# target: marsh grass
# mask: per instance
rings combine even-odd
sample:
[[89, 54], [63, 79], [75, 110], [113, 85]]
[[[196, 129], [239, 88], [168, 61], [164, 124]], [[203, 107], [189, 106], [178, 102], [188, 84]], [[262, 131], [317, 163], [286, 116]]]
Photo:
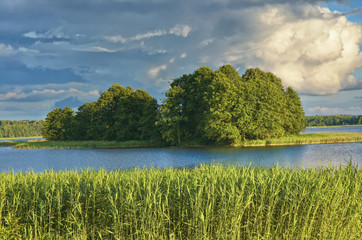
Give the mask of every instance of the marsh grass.
[[240, 146], [250, 146], [281, 145], [288, 145], [311, 144], [332, 143], [355, 142], [362, 142], [362, 133], [303, 133], [299, 135], [287, 136], [273, 139], [261, 140], [246, 140], [248, 141]]
[[362, 170], [350, 164], [346, 167], [310, 169], [285, 169], [277, 166], [270, 168], [205, 165], [191, 169], [137, 169], [126, 171], [87, 170], [58, 172], [48, 171], [40, 173], [29, 172], [21, 173], [0, 173], [0, 235], [5, 239], [344, 239], [361, 239], [362, 235], [361, 217], [362, 213]]
[[34, 140], [29, 141], [16, 141], [0, 142], [0, 146], [11, 146], [16, 148], [23, 149], [46, 148], [44, 149], [51, 148], [55, 149], [58, 148], [118, 148], [141, 147], [153, 147], [158, 145], [150, 141], [125, 141], [121, 142], [111, 141], [56, 141]]
[[[0, 146], [10, 146], [16, 148], [25, 149], [48, 148], [128, 148], [135, 147], [133, 148], [152, 147], [162, 147], [166, 146], [165, 143], [146, 141], [126, 141], [122, 142], [110, 141], [48, 141], [41, 139], [43, 140], [15, 141], [4, 141], [0, 142]], [[274, 139], [260, 140], [249, 140], [245, 143], [237, 144], [233, 144], [230, 146], [242, 146], [249, 147], [247, 146], [288, 145], [313, 144], [326, 143], [358, 142], [362, 142], [362, 133], [304, 133], [299, 135], [287, 136]], [[193, 147], [206, 146], [202, 143], [192, 142], [187, 142], [181, 146]]]

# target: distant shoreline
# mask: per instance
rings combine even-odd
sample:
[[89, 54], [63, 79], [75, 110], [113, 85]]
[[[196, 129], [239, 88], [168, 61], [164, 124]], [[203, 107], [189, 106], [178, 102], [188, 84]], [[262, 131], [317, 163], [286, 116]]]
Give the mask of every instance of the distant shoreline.
[[[284, 146], [297, 145], [316, 144], [339, 143], [362, 142], [362, 133], [303, 133], [297, 136], [288, 136], [275, 139], [259, 140], [249, 140], [245, 143], [236, 144], [214, 145], [192, 144], [184, 144], [176, 147], [252, 147], [275, 146]], [[101, 149], [134, 148], [166, 147], [170, 145], [164, 145], [148, 141], [127, 141], [123, 142], [109, 141], [58, 141], [36, 140], [30, 140], [28, 141], [4, 141], [0, 142], [0, 147], [11, 147], [21, 149], [54, 149], [87, 148]]]
[[337, 125], [321, 126], [308, 126], [305, 128], [325, 128], [340, 127], [361, 127], [362, 125], [362, 124], [357, 124], [359, 125]]
[[0, 138], [0, 140], [4, 140], [19, 139], [40, 139], [44, 137], [42, 136], [31, 136], [29, 137], [14, 137]]

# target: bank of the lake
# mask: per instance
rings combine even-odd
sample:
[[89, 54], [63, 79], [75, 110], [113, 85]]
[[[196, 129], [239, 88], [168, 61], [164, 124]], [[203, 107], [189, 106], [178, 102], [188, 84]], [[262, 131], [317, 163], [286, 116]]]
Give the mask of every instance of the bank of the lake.
[[32, 139], [30, 140], [37, 139], [41, 139], [44, 137], [40, 136], [31, 136], [27, 137], [18, 137], [4, 138], [0, 138], [0, 140], [5, 141], [19, 140], [23, 140]]
[[362, 204], [362, 170], [350, 164], [345, 167], [309, 169], [294, 169], [275, 167], [270, 168], [252, 167], [220, 166], [214, 164], [185, 169], [160, 169], [121, 171], [90, 170], [57, 172], [47, 171], [41, 173], [27, 172], [0, 174], [0, 197], [1, 209], [0, 234], [5, 239], [176, 239], [341, 239], [345, 240], [359, 239], [362, 235], [361, 226]]
[[[28, 141], [6, 141], [0, 142], [0, 146], [9, 146], [21, 149], [36, 149], [69, 148], [130, 148], [159, 147], [165, 146], [154, 142], [146, 141], [127, 141], [123, 142], [109, 141], [56, 141], [34, 140]], [[288, 136], [275, 139], [259, 140], [249, 140], [245, 143], [229, 145], [238, 147], [273, 146], [293, 145], [312, 144], [337, 143], [358, 142], [362, 142], [362, 133], [348, 133], [337, 132], [333, 133], [303, 133], [297, 136]], [[205, 146], [203, 145], [193, 145], [183, 145], [181, 146], [193, 147]]]
[[308, 129], [309, 128], [329, 128], [340, 127], [344, 128], [342, 127], [362, 127], [362, 124], [355, 124], [353, 125], [336, 125], [320, 126], [309, 126], [305, 127]]

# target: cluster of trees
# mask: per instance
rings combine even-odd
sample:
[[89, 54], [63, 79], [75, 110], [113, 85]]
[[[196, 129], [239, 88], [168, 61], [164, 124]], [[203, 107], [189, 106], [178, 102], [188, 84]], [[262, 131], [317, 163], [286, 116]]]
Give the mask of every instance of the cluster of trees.
[[160, 108], [160, 118], [159, 122], [163, 138], [172, 143], [176, 144], [187, 141], [201, 140], [222, 143], [239, 143], [248, 139], [257, 139], [274, 138], [291, 134], [297, 134], [305, 128], [305, 119], [299, 96], [291, 87], [284, 88], [280, 79], [273, 74], [264, 72], [259, 69], [248, 69], [241, 78], [238, 73], [231, 65], [226, 65], [215, 71], [207, 67], [201, 67], [192, 74], [188, 74], [176, 79], [171, 83], [171, 87], [166, 94], [166, 98]]
[[44, 132], [43, 136], [52, 140], [109, 140], [113, 141], [138, 140], [148, 140], [156, 138], [159, 134], [154, 126], [156, 121], [158, 105], [156, 100], [144, 90], [135, 90], [129, 87], [125, 88], [118, 84], [113, 84], [108, 90], [103, 92], [97, 101], [89, 103], [85, 103], [79, 107], [76, 113], [68, 107], [62, 109], [56, 108], [47, 115], [44, 125]]
[[0, 138], [26, 137], [38, 136], [42, 136], [43, 121], [30, 121], [24, 120], [20, 121], [0, 120]]
[[315, 116], [306, 116], [307, 127], [308, 126], [325, 126], [344, 125], [362, 125], [362, 115], [328, 115], [322, 116], [319, 115]]
[[86, 103], [81, 106], [76, 113], [68, 107], [61, 109], [56, 109], [49, 113], [44, 124], [44, 137], [54, 140], [151, 140], [162, 139], [171, 144], [178, 144], [186, 142], [209, 143], [239, 143], [248, 139], [257, 139], [274, 138], [286, 135], [297, 134], [305, 128], [305, 117], [298, 94], [290, 87], [283, 87], [281, 80], [272, 73], [264, 72], [259, 69], [248, 69], [242, 77], [231, 65], [226, 65], [215, 71], [207, 67], [202, 67], [191, 74], [186, 74], [173, 80], [164, 100], [159, 107], [156, 100], [143, 90], [134, 90], [129, 87], [125, 88], [118, 84], [113, 85], [108, 91], [103, 92], [101, 96], [96, 102]]

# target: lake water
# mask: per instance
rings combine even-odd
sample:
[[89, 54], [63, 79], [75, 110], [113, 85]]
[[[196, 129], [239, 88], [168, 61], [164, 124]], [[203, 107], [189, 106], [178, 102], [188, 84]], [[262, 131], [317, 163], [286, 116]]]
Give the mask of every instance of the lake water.
[[[103, 168], [107, 170], [141, 168], [192, 167], [197, 166], [203, 163], [220, 163], [224, 165], [236, 165], [247, 166], [250, 164], [256, 166], [270, 167], [277, 164], [284, 167], [303, 167], [332, 166], [346, 165], [350, 160], [361, 168], [362, 164], [362, 142], [358, 143], [344, 143], [289, 146], [257, 147], [244, 148], [222, 147], [194, 148], [182, 148], [170, 147], [166, 148], [116, 149], [15, 149], [7, 147], [0, 147], [0, 172], [7, 171], [26, 171], [31, 169], [37, 172], [52, 169], [56, 171], [90, 168], [95, 169]], [[306, 130], [306, 132], [315, 132], [329, 130], [329, 132], [362, 132], [362, 127], [339, 127], [337, 128], [311, 128]]]

